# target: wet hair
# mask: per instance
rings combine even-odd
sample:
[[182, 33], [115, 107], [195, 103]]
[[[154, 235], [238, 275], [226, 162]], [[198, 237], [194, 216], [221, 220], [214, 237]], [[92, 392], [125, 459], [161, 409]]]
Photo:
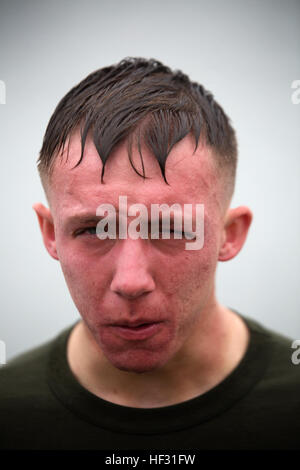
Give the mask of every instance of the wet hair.
[[[79, 165], [83, 159], [85, 142], [89, 133], [92, 137], [93, 141], [103, 165], [100, 182], [104, 182], [104, 173], [106, 161], [116, 145], [127, 139], [129, 160], [134, 170], [141, 176], [146, 178], [140, 145], [146, 145], [157, 159], [164, 179], [167, 184], [165, 172], [166, 160], [173, 146], [191, 132], [195, 140], [195, 152], [200, 138], [204, 140], [205, 144], [213, 149], [213, 155], [220, 169], [231, 176], [226, 179], [229, 191], [233, 192], [237, 160], [237, 145], [235, 133], [228, 117], [220, 105], [215, 100], [213, 95], [200, 84], [191, 81], [189, 77], [178, 70], [173, 71], [161, 62], [153, 58], [149, 59], [134, 57], [127, 57], [118, 63], [96, 70], [71, 89], [59, 102], [50, 119], [44, 137], [38, 160], [38, 169], [43, 182], [51, 176], [54, 163], [59, 153], [63, 154], [66, 142], [76, 130], [80, 128], [81, 142], [81, 155], [75, 167]], [[142, 166], [142, 175], [133, 165], [131, 152], [133, 136], [137, 137], [137, 143]]]

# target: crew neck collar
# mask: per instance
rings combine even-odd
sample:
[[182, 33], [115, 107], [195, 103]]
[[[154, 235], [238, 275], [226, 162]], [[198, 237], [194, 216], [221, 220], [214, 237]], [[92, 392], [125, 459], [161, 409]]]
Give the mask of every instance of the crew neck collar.
[[47, 378], [50, 389], [61, 403], [73, 413], [82, 419], [96, 426], [123, 433], [132, 434], [155, 434], [176, 431], [187, 428], [208, 420], [224, 412], [245, 396], [262, 377], [270, 359], [271, 349], [271, 344], [268, 340], [269, 335], [267, 330], [258, 323], [231, 309], [245, 322], [249, 330], [249, 340], [247, 349], [242, 359], [236, 367], [224, 380], [204, 394], [180, 403], [168, 406], [153, 408], [135, 408], [112, 403], [95, 395], [83, 387], [74, 376], [67, 361], [67, 345], [70, 334], [77, 322], [61, 332], [54, 341], [50, 352], [47, 367]]

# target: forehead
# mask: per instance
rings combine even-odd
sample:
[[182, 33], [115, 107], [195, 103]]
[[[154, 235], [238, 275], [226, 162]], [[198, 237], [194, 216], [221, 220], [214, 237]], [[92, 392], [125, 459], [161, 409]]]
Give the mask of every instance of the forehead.
[[[83, 159], [80, 164], [74, 168], [80, 157], [81, 151], [80, 133], [75, 133], [70, 140], [68, 156], [67, 155], [67, 146], [61, 159], [57, 158], [55, 163], [50, 186], [49, 196], [52, 212], [70, 212], [86, 210], [96, 211], [99, 204], [106, 203], [117, 205], [119, 195], [126, 195], [129, 203], [143, 203], [147, 205], [153, 203], [216, 203], [220, 206], [221, 190], [218, 173], [211, 150], [200, 142], [194, 154], [195, 142], [191, 133], [175, 145], [166, 160], [166, 176], [169, 186], [164, 182], [158, 162], [155, 157], [147, 147], [142, 146], [142, 154], [146, 180], [136, 173], [129, 162], [127, 147], [127, 142], [122, 142], [114, 148], [105, 165], [104, 183], [101, 183], [101, 173], [103, 165], [93, 142], [90, 136], [86, 142]], [[132, 163], [139, 172], [143, 174], [141, 158], [137, 148], [133, 145], [132, 152]]]

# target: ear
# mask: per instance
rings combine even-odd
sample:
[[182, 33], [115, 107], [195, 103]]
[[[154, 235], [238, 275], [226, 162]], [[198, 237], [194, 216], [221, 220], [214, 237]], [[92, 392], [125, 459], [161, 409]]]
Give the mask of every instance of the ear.
[[50, 210], [40, 203], [37, 203], [32, 206], [37, 215], [44, 243], [45, 246], [48, 252], [53, 258], [57, 260], [59, 259], [57, 254], [56, 245], [54, 226], [52, 214], [51, 214]]
[[231, 259], [235, 257], [239, 252], [243, 246], [245, 242], [249, 227], [250, 227], [252, 219], [253, 218], [252, 213], [248, 207], [243, 206], [233, 209], [229, 209], [226, 214], [225, 219], [222, 237], [221, 248], [220, 246], [218, 261], [226, 261]]

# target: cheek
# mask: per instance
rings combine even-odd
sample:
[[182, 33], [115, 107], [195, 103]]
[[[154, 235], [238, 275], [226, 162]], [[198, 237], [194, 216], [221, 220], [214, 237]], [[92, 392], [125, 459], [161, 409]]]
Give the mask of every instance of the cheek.
[[193, 251], [185, 251], [179, 256], [175, 258], [167, 265], [161, 271], [166, 273], [166, 281], [168, 284], [168, 293], [171, 295], [180, 296], [186, 302], [188, 302], [191, 296], [198, 292], [199, 295], [208, 290], [208, 286], [213, 283], [218, 259], [218, 251], [216, 241], [216, 239], [211, 238], [206, 240], [202, 249]]
[[89, 256], [79, 250], [69, 250], [67, 247], [60, 251], [64, 254], [60, 259], [61, 267], [68, 287], [72, 298], [77, 308], [83, 315], [91, 310], [91, 306], [95, 305], [99, 305], [101, 299], [104, 295], [110, 275], [108, 271], [109, 267], [107, 264], [103, 264], [99, 258], [94, 256]]
[[174, 271], [170, 278], [170, 284], [172, 288], [173, 295], [177, 298], [181, 305], [181, 308], [186, 311], [191, 310], [196, 303], [203, 303], [211, 291], [213, 284], [216, 266], [216, 261], [210, 257], [209, 258], [199, 255], [195, 255], [192, 260], [189, 257], [181, 262], [177, 269], [177, 272]]

